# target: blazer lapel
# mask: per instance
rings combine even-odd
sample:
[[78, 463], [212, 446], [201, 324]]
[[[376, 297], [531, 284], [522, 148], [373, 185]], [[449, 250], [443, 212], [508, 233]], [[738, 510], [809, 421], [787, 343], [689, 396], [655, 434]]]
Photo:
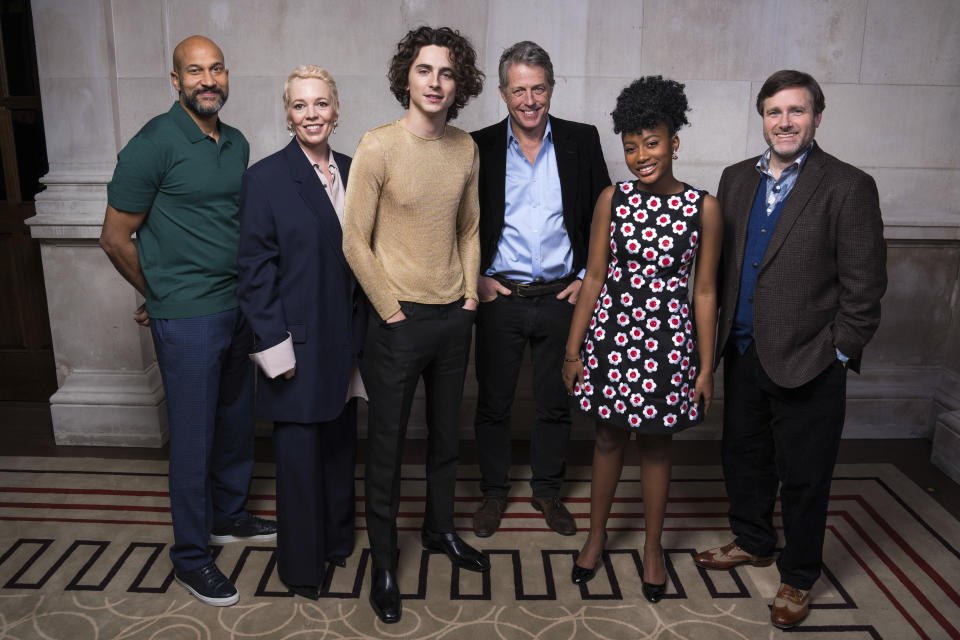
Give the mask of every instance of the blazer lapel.
[[761, 264], [761, 270], [770, 262], [779, 250], [806, 205], [824, 177], [823, 160], [816, 145], [810, 152], [793, 188], [788, 196]]
[[505, 212], [505, 186], [507, 139], [507, 119], [504, 119], [494, 135], [481, 151], [481, 166], [487, 175], [486, 183], [488, 211], [492, 216], [490, 228], [499, 230], [503, 228]]
[[754, 167], [750, 166], [744, 170], [743, 174], [737, 177], [735, 184], [742, 185], [730, 190], [734, 193], [734, 198], [730, 205], [729, 211], [732, 211], [735, 217], [734, 224], [734, 234], [736, 265], [736, 274], [741, 273], [753, 200], [761, 182], [761, 177]]
[[[307, 206], [317, 217], [321, 227], [323, 236], [330, 246], [342, 267], [349, 272], [349, 268], [342, 251], [342, 229], [336, 213], [315, 170], [300, 147], [296, 140], [292, 140], [285, 149], [292, 179], [296, 185], [298, 193]], [[346, 171], [342, 171], [341, 176], [345, 175]]]
[[[561, 190], [562, 205], [565, 219], [575, 211], [575, 205], [577, 197], [577, 189], [581, 182], [578, 178], [578, 160], [577, 147], [568, 130], [564, 121], [551, 117], [550, 121], [558, 174]], [[572, 220], [567, 220], [568, 230], [572, 228]]]

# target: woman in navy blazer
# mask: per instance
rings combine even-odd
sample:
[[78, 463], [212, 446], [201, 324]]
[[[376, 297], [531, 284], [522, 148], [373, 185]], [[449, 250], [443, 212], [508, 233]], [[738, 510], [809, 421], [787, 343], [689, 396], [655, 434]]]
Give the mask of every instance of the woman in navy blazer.
[[329, 562], [343, 567], [354, 546], [354, 470], [356, 455], [356, 397], [364, 394], [356, 362], [364, 340], [366, 307], [355, 298], [362, 295], [342, 252], [341, 218], [350, 158], [332, 150], [327, 141], [337, 124], [339, 110], [335, 80], [322, 68], [305, 65], [296, 68], [286, 81], [283, 95], [291, 141], [285, 148], [251, 166], [243, 176], [240, 207], [239, 296], [241, 307], [255, 333], [255, 353], [251, 354], [261, 374], [257, 383], [257, 415], [274, 421], [274, 449], [277, 473], [278, 567], [281, 580], [295, 593], [317, 600]]

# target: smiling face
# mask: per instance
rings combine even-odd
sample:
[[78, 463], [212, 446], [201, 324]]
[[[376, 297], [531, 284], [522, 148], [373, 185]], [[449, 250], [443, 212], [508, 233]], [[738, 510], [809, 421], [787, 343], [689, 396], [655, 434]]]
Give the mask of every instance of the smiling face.
[[548, 83], [545, 70], [539, 66], [532, 66], [521, 63], [513, 63], [507, 71], [508, 85], [500, 88], [501, 96], [506, 104], [511, 118], [511, 123], [515, 130], [515, 135], [520, 131], [534, 137], [542, 137], [546, 126], [552, 91]]
[[814, 114], [813, 101], [810, 91], [804, 87], [791, 87], [782, 90], [764, 100], [762, 113], [763, 117], [763, 136], [771, 150], [771, 164], [782, 169], [792, 163], [810, 144], [820, 123], [822, 114]]
[[456, 94], [456, 85], [453, 68], [448, 48], [434, 45], [422, 46], [408, 73], [408, 88], [410, 99], [409, 109], [432, 120], [437, 118], [445, 122], [447, 112], [454, 101]]
[[333, 130], [338, 118], [338, 104], [328, 84], [319, 78], [294, 78], [289, 82], [288, 91], [287, 122], [304, 148], [322, 152], [326, 151], [328, 139]]
[[204, 117], [216, 114], [222, 107], [228, 98], [228, 71], [225, 67], [222, 52], [212, 41], [201, 37], [191, 37], [179, 44], [175, 50], [174, 59], [175, 69], [171, 73], [171, 79], [174, 89], [179, 93], [181, 105], [198, 116]]
[[679, 147], [679, 140], [676, 134], [671, 136], [666, 123], [661, 122], [655, 128], [622, 134], [622, 139], [625, 161], [629, 169], [650, 192], [657, 193], [672, 193], [676, 191], [677, 182], [672, 173], [672, 156]]

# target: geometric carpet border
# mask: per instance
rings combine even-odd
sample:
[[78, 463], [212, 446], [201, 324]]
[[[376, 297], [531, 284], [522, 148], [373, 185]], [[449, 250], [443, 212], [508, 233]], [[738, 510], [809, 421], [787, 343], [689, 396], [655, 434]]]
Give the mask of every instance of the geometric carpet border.
[[[0, 638], [85, 637], [163, 638], [232, 637], [349, 637], [458, 638], [493, 632], [498, 638], [621, 637], [624, 630], [637, 637], [775, 637], [766, 617], [778, 579], [775, 568], [706, 572], [691, 563], [695, 550], [727, 541], [726, 504], [719, 467], [675, 466], [664, 536], [669, 586], [665, 600], [653, 608], [639, 598], [643, 517], [638, 468], [625, 468], [611, 520], [609, 549], [602, 555], [603, 568], [589, 585], [568, 585], [569, 570], [584, 537], [589, 505], [589, 467], [570, 468], [564, 496], [581, 529], [579, 536], [564, 539], [550, 533], [530, 506], [524, 468], [513, 469], [513, 492], [502, 530], [491, 539], [478, 540], [469, 533], [471, 512], [479, 499], [476, 468], [462, 467], [458, 481], [456, 524], [470, 542], [489, 551], [493, 568], [488, 575], [467, 574], [420, 548], [416, 540], [422, 508], [423, 467], [404, 467], [401, 510], [401, 588], [405, 603], [401, 626], [381, 627], [366, 603], [369, 556], [362, 531], [346, 568], [329, 572], [324, 599], [315, 604], [293, 597], [277, 579], [272, 545], [214, 547], [221, 567], [241, 590], [241, 604], [221, 611], [195, 603], [173, 581], [168, 558], [169, 517], [165, 462], [143, 461], [0, 457]], [[811, 638], [959, 638], [960, 600], [956, 585], [960, 570], [960, 524], [892, 465], [838, 465], [829, 508], [823, 579], [817, 585], [808, 621], [792, 631]], [[258, 465], [250, 509], [265, 516], [274, 512], [272, 465]], [[358, 503], [358, 529], [363, 530], [362, 503]]]

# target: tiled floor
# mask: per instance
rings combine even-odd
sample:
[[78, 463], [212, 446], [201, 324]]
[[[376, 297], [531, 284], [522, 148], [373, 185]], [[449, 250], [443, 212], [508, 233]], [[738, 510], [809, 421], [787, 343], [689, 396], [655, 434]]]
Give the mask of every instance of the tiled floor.
[[[141, 459], [167, 459], [167, 449], [103, 447], [76, 447], [58, 446], [54, 443], [48, 406], [44, 404], [0, 403], [0, 455], [8, 456], [95, 457]], [[841, 445], [838, 463], [892, 463], [927, 492], [956, 518], [960, 519], [960, 486], [930, 463], [931, 442], [920, 439], [905, 440], [844, 440]], [[675, 440], [673, 462], [679, 465], [720, 464], [720, 447], [718, 441]], [[568, 455], [568, 465], [590, 465], [593, 448], [583, 441], [572, 441]], [[412, 441], [405, 451], [404, 462], [423, 463], [426, 450], [425, 441]], [[465, 464], [477, 464], [476, 444], [472, 439], [461, 442], [461, 461]], [[269, 438], [257, 438], [256, 455], [258, 461], [272, 461], [272, 450]], [[529, 459], [526, 442], [514, 442], [513, 463], [520, 464]], [[630, 447], [625, 462], [634, 465], [640, 460], [636, 448]], [[364, 462], [365, 448], [361, 440], [359, 451], [359, 462]]]

